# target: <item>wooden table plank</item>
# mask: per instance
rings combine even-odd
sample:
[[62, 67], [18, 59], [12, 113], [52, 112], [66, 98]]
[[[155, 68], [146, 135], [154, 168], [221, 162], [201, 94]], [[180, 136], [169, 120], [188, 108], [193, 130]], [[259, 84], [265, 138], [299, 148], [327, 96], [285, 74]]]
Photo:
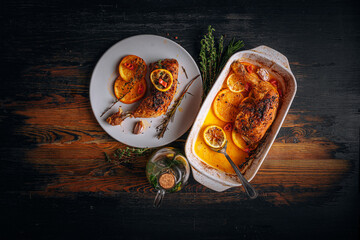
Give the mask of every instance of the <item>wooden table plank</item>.
[[[1, 111], [0, 180], [2, 215], [7, 220], [2, 226], [0, 239], [31, 239], [36, 238], [55, 239], [74, 238], [119, 239], [149, 239], [153, 236], [180, 238], [211, 239], [334, 239], [357, 239], [359, 222], [359, 144], [360, 68], [357, 60], [360, 53], [360, 16], [357, 1], [249, 1], [209, 1], [205, 3], [185, 0], [180, 3], [161, 1], [157, 3], [149, 1], [135, 2], [78, 3], [7, 1], [0, 4], [0, 20], [2, 28], [1, 47], [1, 76], [0, 101]], [[104, 152], [111, 154], [118, 148], [126, 147], [106, 134], [96, 122], [90, 106], [88, 90], [92, 72], [97, 61], [110, 46], [127, 37], [139, 34], [155, 34], [169, 38], [180, 44], [197, 60], [200, 47], [199, 43], [209, 24], [214, 25], [216, 37], [225, 34], [228, 42], [233, 36], [246, 42], [245, 50], [266, 44], [286, 55], [298, 84], [297, 95], [276, 140], [259, 172], [252, 182], [261, 195], [254, 201], [249, 201], [239, 187], [220, 193], [215, 192], [199, 184], [191, 177], [188, 185], [177, 194], [167, 194], [161, 209], [152, 209], [155, 192], [147, 182], [144, 171], [148, 155], [138, 157], [131, 167], [115, 166], [105, 161]], [[186, 135], [174, 144], [178, 147], [183, 146]]]

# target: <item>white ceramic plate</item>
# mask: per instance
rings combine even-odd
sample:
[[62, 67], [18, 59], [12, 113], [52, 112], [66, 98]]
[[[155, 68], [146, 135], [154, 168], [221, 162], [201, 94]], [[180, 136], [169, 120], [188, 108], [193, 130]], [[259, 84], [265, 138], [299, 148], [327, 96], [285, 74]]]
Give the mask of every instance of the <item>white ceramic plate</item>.
[[[200, 73], [196, 63], [189, 53], [178, 44], [166, 38], [153, 35], [139, 35], [127, 38], [113, 45], [99, 60], [93, 72], [90, 84], [90, 100], [93, 112], [101, 127], [111, 136], [118, 141], [133, 147], [155, 147], [162, 146], [174, 141], [186, 132], [190, 128], [194, 121], [201, 105], [202, 87], [202, 81], [201, 76], [192, 84], [188, 91], [191, 95], [187, 94], [177, 111], [173, 120], [169, 125], [164, 137], [160, 139], [156, 137], [158, 133], [156, 128], [161, 122], [164, 116], [153, 118], [142, 119], [148, 126], [143, 134], [136, 135], [132, 133], [135, 123], [141, 119], [127, 118], [121, 126], [111, 126], [105, 121], [108, 116], [118, 111], [120, 105], [124, 111], [135, 109], [139, 102], [131, 104], [124, 104], [119, 102], [109, 111], [103, 117], [99, 117], [105, 109], [110, 106], [115, 99], [113, 91], [113, 85], [115, 80], [118, 75], [118, 66], [122, 58], [128, 55], [136, 55], [144, 59], [147, 65], [158, 60], [168, 58], [175, 58], [179, 63], [178, 90], [173, 101], [179, 96], [187, 83], [194, 77]], [[150, 86], [149, 77], [149, 71], [147, 74], [148, 90]], [[184, 67], [188, 76], [188, 80], [181, 68]]]

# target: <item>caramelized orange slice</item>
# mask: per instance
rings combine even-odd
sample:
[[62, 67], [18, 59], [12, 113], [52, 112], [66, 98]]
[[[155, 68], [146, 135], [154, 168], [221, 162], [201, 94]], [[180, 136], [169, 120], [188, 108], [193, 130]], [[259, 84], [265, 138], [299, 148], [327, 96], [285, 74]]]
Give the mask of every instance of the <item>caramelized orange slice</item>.
[[125, 57], [124, 57], [120, 63], [119, 66], [119, 72], [122, 79], [126, 81], [130, 81], [131, 79], [135, 77], [140, 79], [144, 77], [145, 77], [146, 71], [146, 65], [145, 61], [141, 58], [137, 56], [133, 55], [129, 55]]
[[232, 92], [228, 89], [223, 89], [225, 90], [220, 91], [216, 97], [213, 103], [213, 107], [215, 115], [221, 120], [225, 122], [234, 122], [239, 111], [239, 106], [244, 96], [240, 93], [236, 93]]
[[132, 83], [132, 84], [127, 81], [125, 81], [120, 75], [116, 80], [114, 84], [114, 92], [117, 99], [121, 98], [120, 101], [126, 104], [134, 103], [135, 102], [139, 100], [145, 95], [147, 86], [145, 78], [142, 78], [142, 79]]
[[247, 152], [249, 151], [249, 147], [248, 145], [242, 137], [241, 134], [237, 133], [235, 129], [235, 127], [232, 131], [232, 139], [235, 145], [244, 151]]
[[238, 75], [234, 73], [227, 78], [227, 85], [231, 92], [237, 93], [241, 92], [245, 90], [246, 83], [243, 79], [242, 76]]

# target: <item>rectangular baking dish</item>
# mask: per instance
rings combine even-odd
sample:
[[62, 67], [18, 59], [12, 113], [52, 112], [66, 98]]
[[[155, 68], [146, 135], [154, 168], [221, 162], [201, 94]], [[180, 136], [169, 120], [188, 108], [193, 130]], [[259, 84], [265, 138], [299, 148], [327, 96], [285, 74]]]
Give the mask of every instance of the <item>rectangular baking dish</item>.
[[255, 153], [250, 156], [250, 160], [243, 172], [245, 178], [250, 181], [254, 178], [261, 165], [265, 159], [276, 137], [287, 114], [295, 95], [297, 88], [296, 80], [290, 68], [289, 63], [286, 57], [277, 51], [266, 46], [260, 46], [250, 50], [240, 51], [232, 55], [221, 72], [204, 102], [197, 116], [186, 142], [185, 149], [185, 153], [191, 165], [193, 175], [195, 180], [201, 184], [215, 191], [220, 192], [232, 187], [242, 186], [236, 175], [226, 173], [212, 167], [204, 162], [196, 155], [194, 147], [196, 139], [214, 99], [221, 88], [230, 70], [230, 66], [232, 62], [238, 59], [242, 61], [261, 66], [268, 70], [279, 80], [284, 92], [281, 105], [274, 121], [261, 143], [256, 150]]

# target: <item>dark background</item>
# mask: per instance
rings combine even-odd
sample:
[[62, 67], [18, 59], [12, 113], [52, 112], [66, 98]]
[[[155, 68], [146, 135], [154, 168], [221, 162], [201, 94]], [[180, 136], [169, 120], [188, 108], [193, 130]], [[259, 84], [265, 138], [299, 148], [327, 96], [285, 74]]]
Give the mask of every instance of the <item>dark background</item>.
[[[148, 239], [153, 238], [184, 239], [357, 239], [359, 223], [359, 141], [360, 67], [359, 63], [360, 45], [360, 9], [356, 1], [286, 1], [200, 1], [196, 3], [192, 1], [126, 1], [94, 3], [90, 1], [74, 2], [55, 2], [1, 1], [1, 63], [0, 67], [1, 131], [0, 159], [1, 215], [3, 220], [1, 224], [0, 239]], [[321, 145], [328, 153], [327, 158], [345, 161], [349, 168], [321, 194], [317, 194], [316, 181], [310, 186], [304, 186], [300, 177], [292, 188], [282, 186], [266, 188], [265, 184], [255, 183], [260, 192], [274, 192], [282, 194], [297, 192], [300, 200], [284, 200], [287, 204], [277, 204], [267, 200], [266, 194], [253, 201], [236, 197], [238, 192], [230, 190], [222, 195], [216, 195], [210, 190], [201, 187], [192, 178], [189, 187], [182, 192], [167, 197], [161, 209], [153, 209], [150, 204], [155, 193], [150, 191], [112, 191], [109, 195], [99, 191], [74, 191], [70, 193], [59, 189], [53, 194], [35, 194], [48, 191], [46, 185], [59, 175], [56, 171], [44, 171], [48, 165], [35, 165], [37, 158], [28, 155], [46, 143], [55, 143], [62, 138], [61, 133], [47, 133], [35, 123], [30, 124], [32, 107], [45, 99], [50, 99], [42, 106], [44, 113], [38, 116], [40, 120], [52, 115], [51, 108], [61, 108], [63, 104], [77, 104], [79, 98], [88, 99], [88, 89], [91, 73], [97, 61], [108, 48], [124, 38], [139, 34], [154, 34], [167, 37], [179, 43], [197, 60], [202, 36], [206, 33], [208, 24], [216, 29], [216, 37], [225, 34], [227, 42], [233, 37], [244, 40], [246, 50], [261, 45], [267, 45], [286, 55], [298, 83], [298, 91], [290, 113], [299, 115], [300, 122], [315, 116], [323, 120], [311, 124], [311, 132], [305, 127], [305, 137], [308, 142], [316, 143], [320, 138], [329, 140]], [[281, 130], [277, 143], [281, 143], [295, 127], [289, 126]], [[303, 150], [312, 158], [317, 150], [306, 144]], [[320, 169], [307, 173], [306, 178], [323, 173]], [[65, 75], [55, 73], [63, 69], [74, 74]], [[88, 109], [90, 104], [86, 101], [78, 104]], [[110, 141], [114, 141], [100, 134], [96, 137]], [[225, 196], [228, 200], [224, 202], [216, 196]], [[328, 170], [326, 177], [338, 172]], [[293, 174], [290, 169], [284, 177]], [[298, 153], [289, 150], [289, 155]]]

